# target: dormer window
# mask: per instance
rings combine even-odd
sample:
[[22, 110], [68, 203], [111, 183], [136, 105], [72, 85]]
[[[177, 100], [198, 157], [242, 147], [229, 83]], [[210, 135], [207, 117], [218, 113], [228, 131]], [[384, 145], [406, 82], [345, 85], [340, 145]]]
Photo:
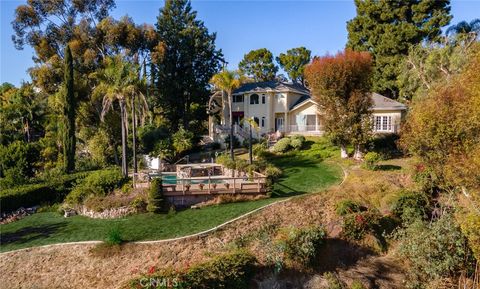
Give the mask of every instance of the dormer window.
[[254, 94], [250, 95], [250, 103], [251, 105], [255, 104], [259, 104], [259, 95], [257, 94]]

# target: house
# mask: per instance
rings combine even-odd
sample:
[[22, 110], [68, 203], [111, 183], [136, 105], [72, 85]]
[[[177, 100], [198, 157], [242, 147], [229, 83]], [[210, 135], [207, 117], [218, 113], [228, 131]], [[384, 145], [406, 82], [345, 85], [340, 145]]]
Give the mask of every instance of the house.
[[[253, 119], [257, 125], [257, 129], [252, 133], [257, 137], [274, 132], [279, 132], [285, 134], [320, 135], [324, 134], [323, 113], [316, 102], [311, 98], [309, 90], [301, 84], [288, 82], [269, 81], [265, 82], [248, 83], [235, 90], [232, 97], [232, 115], [235, 134], [241, 139], [247, 138], [248, 133], [242, 121], [247, 118]], [[405, 105], [376, 93], [372, 93], [373, 106], [372, 111], [374, 125], [373, 130], [377, 133], [398, 133], [400, 121], [407, 109]], [[220, 124], [215, 125], [211, 119], [210, 123], [210, 136], [215, 140], [229, 132], [229, 119], [228, 106], [223, 106], [220, 115]], [[222, 102], [222, 94], [213, 95], [217, 104]]]

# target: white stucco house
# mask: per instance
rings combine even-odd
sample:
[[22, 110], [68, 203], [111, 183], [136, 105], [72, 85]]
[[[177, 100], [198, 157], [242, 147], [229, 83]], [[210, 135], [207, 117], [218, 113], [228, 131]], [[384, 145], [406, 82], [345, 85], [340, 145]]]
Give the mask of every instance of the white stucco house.
[[[285, 134], [322, 135], [324, 131], [322, 116], [324, 114], [315, 101], [311, 98], [309, 90], [301, 84], [288, 82], [270, 81], [266, 82], [247, 83], [233, 92], [233, 107], [232, 112], [235, 134], [241, 139], [245, 138], [248, 133], [244, 127], [242, 119], [247, 118], [253, 118], [258, 125], [258, 130], [254, 133], [255, 137], [275, 132], [279, 132]], [[374, 125], [373, 130], [377, 133], [397, 133], [399, 129], [401, 120], [407, 109], [405, 105], [376, 93], [372, 93], [373, 106], [372, 111]], [[212, 117], [209, 128], [210, 137], [216, 140], [228, 133], [229, 115], [228, 106], [224, 106], [220, 111], [220, 123], [215, 124]], [[222, 102], [222, 94], [217, 94], [217, 104]]]

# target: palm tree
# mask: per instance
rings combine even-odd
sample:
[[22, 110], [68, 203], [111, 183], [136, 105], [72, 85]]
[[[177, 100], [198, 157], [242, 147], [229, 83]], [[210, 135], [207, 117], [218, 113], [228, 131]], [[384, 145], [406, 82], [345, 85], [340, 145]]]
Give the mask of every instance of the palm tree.
[[[217, 89], [221, 90], [226, 93], [229, 110], [230, 139], [230, 151], [231, 159], [234, 160], [233, 139], [234, 130], [233, 126], [232, 107], [232, 94], [234, 90], [241, 86], [245, 79], [236, 71], [231, 71], [224, 69], [223, 71], [214, 75], [211, 80], [210, 83], [214, 85]], [[223, 103], [224, 108], [226, 103]]]
[[254, 119], [255, 118], [245, 118], [244, 121], [246, 123], [249, 125], [249, 164], [252, 164], [253, 162], [252, 135], [252, 129], [253, 129], [258, 132], [259, 128], [258, 124], [257, 123]]
[[[102, 105], [101, 120], [103, 121], [105, 114], [112, 108], [115, 101], [118, 101], [120, 109], [121, 123], [122, 153], [122, 173], [126, 178], [128, 175], [127, 148], [128, 122], [128, 105], [131, 103], [132, 107], [132, 112], [134, 112], [135, 100], [134, 96], [138, 95], [143, 96], [140, 92], [140, 85], [141, 81], [138, 74], [138, 67], [139, 66], [124, 60], [121, 56], [110, 57], [105, 59], [105, 68], [98, 74], [99, 84], [95, 89], [97, 91], [104, 94]], [[129, 102], [130, 97], [133, 101]], [[131, 118], [135, 121], [134, 117]]]

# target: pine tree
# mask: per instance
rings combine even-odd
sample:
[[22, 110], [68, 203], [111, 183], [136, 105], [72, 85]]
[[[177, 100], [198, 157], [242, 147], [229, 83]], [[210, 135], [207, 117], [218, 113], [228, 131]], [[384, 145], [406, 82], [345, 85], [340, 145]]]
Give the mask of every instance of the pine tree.
[[190, 2], [185, 0], [167, 0], [164, 7], [160, 11], [156, 27], [159, 39], [163, 44], [163, 57], [155, 63], [154, 71], [156, 76], [156, 95], [154, 99], [155, 107], [163, 112], [172, 131], [176, 130], [180, 124], [189, 131], [201, 129], [201, 121], [207, 117], [205, 108], [209, 95], [209, 88], [208, 83], [212, 76], [220, 70], [223, 57], [221, 51], [215, 48], [216, 34], [208, 31], [203, 22], [197, 19], [197, 13], [193, 11]]
[[64, 115], [65, 119], [64, 126], [63, 148], [64, 156], [64, 166], [67, 173], [74, 171], [75, 167], [75, 156], [76, 140], [75, 133], [76, 101], [74, 93], [74, 78], [73, 63], [72, 54], [69, 46], [67, 44], [65, 51], [64, 79], [65, 89]]
[[445, 0], [432, 1], [428, 0], [400, 1], [378, 0], [355, 0], [358, 15], [347, 23], [348, 37], [347, 47], [359, 51], [367, 51], [372, 53], [374, 59], [373, 90], [389, 97], [397, 98], [398, 92], [397, 76], [400, 72], [400, 65], [404, 56], [407, 55], [410, 47], [425, 40], [433, 41], [438, 40], [441, 35], [441, 28], [449, 23], [451, 19], [449, 1]]

